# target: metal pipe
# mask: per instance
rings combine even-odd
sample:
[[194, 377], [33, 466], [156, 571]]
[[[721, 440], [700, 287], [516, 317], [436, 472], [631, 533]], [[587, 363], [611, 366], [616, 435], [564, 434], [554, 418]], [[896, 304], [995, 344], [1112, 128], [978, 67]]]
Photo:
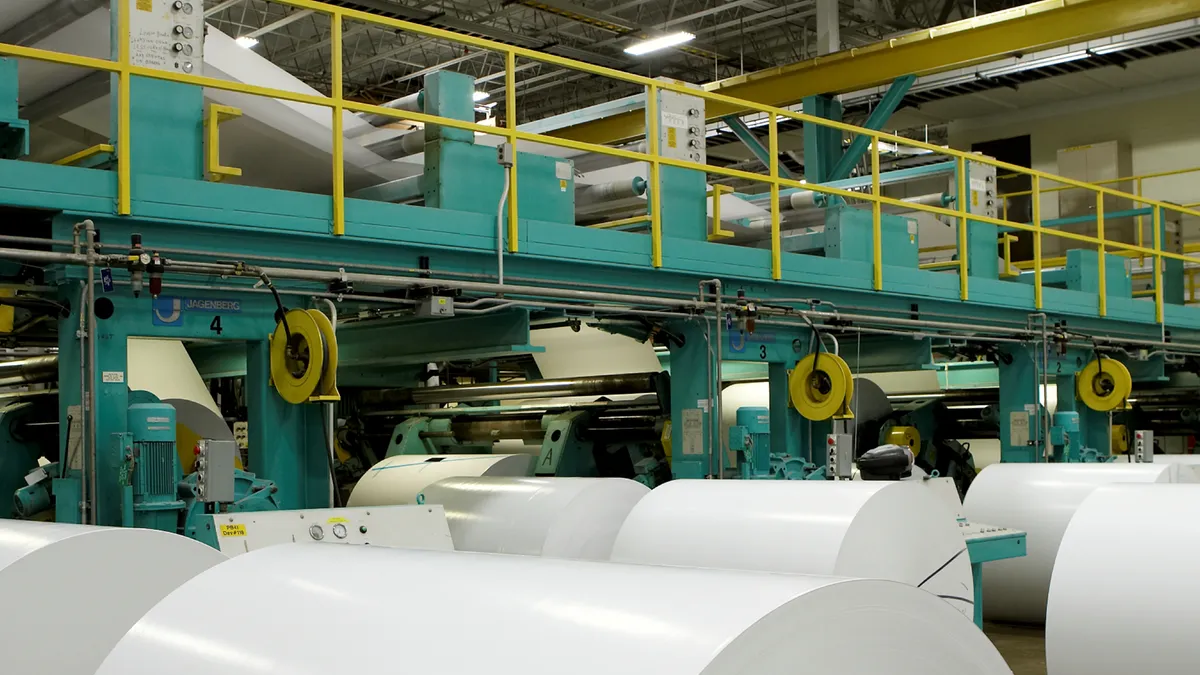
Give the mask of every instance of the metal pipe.
[[577, 208], [620, 199], [639, 197], [645, 194], [647, 189], [647, 181], [638, 175], [630, 179], [625, 179], [589, 185], [580, 185], [575, 188], [575, 204]]
[[[424, 91], [411, 94], [385, 103], [380, 107], [411, 112], [424, 112]], [[401, 120], [388, 116], [373, 114], [362, 114], [361, 119], [376, 127], [384, 126]]]
[[[88, 388], [88, 384], [86, 364], [86, 336], [91, 327], [86, 324], [86, 313], [84, 307], [87, 301], [88, 287], [81, 283], [79, 304], [77, 310], [79, 314], [79, 326], [77, 336], [79, 344], [80, 394], [80, 417], [79, 422], [81, 430], [79, 447], [80, 459], [80, 497], [79, 501], [80, 523], [87, 523], [88, 514], [87, 507], [88, 483], [86, 469], [86, 461], [88, 444], [86, 430], [87, 426], [85, 413]], [[67, 450], [65, 454], [63, 476], [70, 468], [71, 457], [70, 450], [70, 429], [68, 429], [67, 438]]]
[[716, 478], [723, 479], [724, 459], [724, 444], [720, 430], [723, 353], [723, 345], [722, 330], [723, 318], [721, 314], [723, 284], [718, 277], [700, 282], [702, 287], [706, 285], [711, 285], [714, 293], [714, 310], [716, 322], [714, 358], [715, 362], [715, 385], [710, 403], [711, 407], [710, 416], [710, 438], [715, 434], [715, 439], [710, 446], [717, 455], [717, 465]]
[[361, 189], [349, 195], [350, 198], [394, 203], [409, 201], [424, 197], [424, 174], [418, 174]]
[[[326, 432], [327, 447], [331, 460], [336, 462], [336, 452], [335, 405], [332, 401], [324, 405], [327, 422]], [[336, 337], [338, 314], [336, 306], [333, 301], [327, 298], [317, 298], [325, 303], [328, 307], [331, 325]], [[338, 504], [334, 494], [337, 489], [334, 475], [330, 475], [330, 504]]]
[[96, 385], [96, 329], [95, 300], [95, 256], [96, 230], [92, 220], [88, 219], [84, 221], [87, 247], [87, 299], [88, 329], [86, 336], [88, 343], [87, 376], [88, 384], [87, 410], [86, 415], [89, 427], [88, 433], [90, 442], [90, 459], [89, 478], [90, 496], [88, 512], [90, 524], [98, 524], [97, 512], [98, 450], [97, 414], [95, 393]]
[[563, 379], [533, 380], [498, 384], [489, 383], [364, 392], [363, 402], [368, 404], [423, 405], [453, 403], [569, 396], [597, 396], [654, 393], [656, 389], [659, 373], [635, 373]]
[[425, 134], [424, 129], [417, 129], [366, 147], [368, 149], [386, 159], [391, 160], [399, 159], [424, 152], [425, 146]]
[[[273, 279], [288, 279], [312, 281], [324, 283], [342, 280], [365, 284], [377, 284], [387, 286], [405, 286], [449, 288], [492, 294], [502, 293], [512, 296], [550, 297], [580, 300], [662, 306], [683, 309], [697, 309], [695, 301], [647, 296], [506, 284], [502, 286], [493, 283], [384, 275], [327, 272], [289, 268], [259, 267], [261, 271], [266, 273]], [[222, 274], [230, 276], [246, 276], [246, 270], [235, 265], [224, 265]], [[190, 263], [172, 263], [185, 271]], [[0, 258], [4, 251], [0, 249]]]
[[4, 386], [24, 384], [38, 384], [57, 380], [58, 374], [58, 357], [54, 355], [49, 355], [4, 362], [0, 362], [0, 386]]
[[496, 232], [497, 283], [503, 288], [504, 282], [504, 213], [505, 205], [508, 199], [511, 186], [510, 172], [507, 167], [503, 167], [503, 189], [497, 207]]
[[505, 415], [509, 414], [526, 415], [533, 415], [539, 418], [550, 413], [579, 410], [608, 410], [612, 409], [631, 412], [642, 411], [654, 414], [660, 413], [661, 409], [657, 404], [649, 405], [638, 402], [590, 401], [591, 402], [518, 405], [484, 406], [465, 408], [408, 408], [388, 410], [372, 410], [361, 413], [365, 417], [452, 417], [482, 414]]
[[498, 440], [518, 439], [525, 441], [541, 441], [544, 436], [540, 416], [527, 419], [483, 420], [454, 420], [451, 424], [451, 435], [458, 441], [465, 444], [488, 443]]

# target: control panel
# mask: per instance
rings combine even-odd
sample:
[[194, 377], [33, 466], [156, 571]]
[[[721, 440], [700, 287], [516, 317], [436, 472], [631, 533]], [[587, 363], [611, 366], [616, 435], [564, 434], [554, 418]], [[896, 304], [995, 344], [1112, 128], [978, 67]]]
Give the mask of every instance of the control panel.
[[223, 553], [232, 556], [274, 545], [293, 543], [319, 543], [350, 544], [450, 551], [454, 549], [443, 507], [439, 505], [322, 509], [222, 514], [211, 516], [219, 548]]
[[231, 503], [235, 501], [235, 479], [236, 459], [238, 455], [237, 441], [227, 440], [201, 439], [196, 446], [197, 491], [199, 499], [206, 503]]
[[659, 153], [664, 157], [706, 164], [705, 105], [704, 99], [671, 91], [659, 91]]
[[1134, 449], [1133, 454], [1135, 462], [1154, 463], [1154, 432], [1149, 430], [1136, 430], [1134, 437]]
[[[968, 212], [992, 218], [1000, 217], [999, 199], [997, 195], [996, 167], [976, 162], [967, 162], [968, 177], [967, 194], [968, 203], [967, 208]], [[949, 194], [957, 196], [957, 187], [953, 187]]]
[[1025, 536], [1026, 532], [1008, 528], [965, 521], [959, 521], [958, 524], [960, 533], [968, 543], [978, 541], [1004, 538]]
[[203, 56], [205, 32], [203, 0], [124, 0], [127, 4], [130, 20], [130, 60], [133, 65], [188, 74], [202, 74], [204, 60]]
[[827, 436], [827, 478], [834, 480], [851, 480], [853, 475], [853, 461], [854, 449], [853, 438], [852, 434], [832, 433]]

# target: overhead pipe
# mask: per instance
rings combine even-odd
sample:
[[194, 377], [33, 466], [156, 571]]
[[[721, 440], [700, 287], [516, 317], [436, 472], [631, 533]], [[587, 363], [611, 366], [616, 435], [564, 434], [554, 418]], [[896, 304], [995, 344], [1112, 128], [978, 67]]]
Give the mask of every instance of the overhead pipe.
[[[183, 274], [248, 278], [255, 278], [264, 273], [272, 278], [327, 283], [342, 281], [393, 288], [438, 288], [493, 295], [505, 293], [511, 305], [548, 307], [675, 317], [709, 311], [714, 304], [702, 300], [522, 285], [499, 285], [487, 282], [427, 277], [409, 277], [382, 274], [348, 273], [338, 270], [256, 267], [243, 262], [213, 263], [166, 260], [168, 270]], [[944, 321], [916, 320], [847, 312], [789, 308], [788, 316], [844, 322], [911, 327], [919, 331], [926, 329], [944, 329], [960, 331], [966, 335], [995, 334], [1033, 337], [1033, 330]], [[89, 255], [0, 248], [0, 259], [88, 265]], [[1096, 335], [1075, 342], [1082, 346], [1095, 342], [1159, 347], [1177, 352], [1200, 351], [1200, 343], [1170, 342], [1104, 335]], [[93, 255], [93, 263], [120, 267], [125, 255]], [[516, 296], [536, 298], [553, 298], [582, 302], [593, 301], [599, 305], [575, 305], [537, 300], [511, 300]], [[641, 309], [646, 306], [660, 308], [655, 310]], [[863, 330], [856, 326], [844, 330]], [[629, 305], [622, 308], [612, 304]]]
[[395, 160], [424, 152], [425, 144], [425, 129], [416, 129], [384, 141], [366, 146], [367, 149], [388, 160]]
[[547, 380], [531, 380], [498, 384], [494, 383], [469, 384], [394, 390], [381, 390], [363, 393], [363, 402], [368, 404], [423, 405], [537, 398], [546, 398], [572, 396], [597, 396], [650, 393], [655, 392], [659, 373], [634, 373], [613, 375]]
[[[424, 112], [424, 90], [384, 103], [381, 107], [396, 110], [411, 112]], [[363, 114], [361, 118], [373, 126], [379, 127], [399, 121], [397, 118], [376, 114]]]

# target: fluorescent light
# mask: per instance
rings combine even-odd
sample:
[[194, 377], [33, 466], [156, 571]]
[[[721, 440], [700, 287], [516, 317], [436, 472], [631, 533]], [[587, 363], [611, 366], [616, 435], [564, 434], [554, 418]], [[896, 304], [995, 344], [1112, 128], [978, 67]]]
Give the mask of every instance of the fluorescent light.
[[474, 102], [479, 102], [488, 99], [492, 95], [488, 92], [479, 90], [475, 90], [472, 97]]
[[643, 55], [685, 43], [695, 39], [695, 35], [682, 31], [643, 41], [631, 45], [623, 50], [624, 52], [631, 55]]
[[237, 45], [247, 49], [251, 49], [259, 43], [259, 39], [249, 36], [237, 37], [235, 41]]

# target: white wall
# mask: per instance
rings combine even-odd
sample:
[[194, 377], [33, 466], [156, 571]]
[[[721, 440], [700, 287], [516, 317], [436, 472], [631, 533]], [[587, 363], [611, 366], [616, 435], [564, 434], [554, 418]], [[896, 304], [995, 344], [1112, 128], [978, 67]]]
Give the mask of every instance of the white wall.
[[[1063, 148], [1112, 140], [1123, 141], [1132, 148], [1133, 174], [1138, 175], [1200, 166], [1200, 118], [1195, 111], [1200, 108], [1200, 80], [1190, 79], [1116, 92], [952, 122], [950, 126], [951, 146], [968, 151], [973, 143], [1025, 135], [1031, 136], [1032, 168], [1057, 174], [1057, 151]], [[1200, 202], [1200, 173], [1147, 180], [1144, 185], [1144, 195], [1151, 198], [1180, 203]], [[1043, 217], [1057, 217], [1057, 199], [1051, 198], [1043, 203]]]

